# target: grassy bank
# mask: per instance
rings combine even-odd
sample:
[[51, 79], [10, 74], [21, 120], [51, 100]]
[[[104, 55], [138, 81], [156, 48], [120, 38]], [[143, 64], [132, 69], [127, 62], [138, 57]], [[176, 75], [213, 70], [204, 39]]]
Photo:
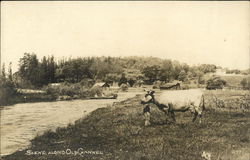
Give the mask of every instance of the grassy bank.
[[[202, 152], [211, 153], [211, 159], [234, 159], [245, 160], [249, 158], [250, 138], [250, 114], [249, 105], [245, 106], [246, 110], [232, 109], [228, 112], [228, 107], [235, 104], [230, 104], [231, 100], [235, 99], [235, 97], [243, 99], [244, 103], [249, 104], [249, 99], [243, 98], [246, 92], [240, 92], [236, 91], [229, 94], [226, 94], [221, 91], [207, 91], [205, 96], [207, 108], [204, 113], [202, 124], [192, 123], [190, 113], [176, 113], [177, 124], [165, 124], [164, 114], [155, 107], [152, 107], [151, 121], [152, 125], [148, 127], [144, 127], [144, 118], [142, 113], [143, 107], [139, 102], [140, 96], [120, 102], [106, 108], [97, 109], [84, 119], [79, 120], [65, 128], [57, 128], [55, 132], [49, 131], [42, 135], [32, 140], [32, 145], [27, 149], [2, 158], [8, 160], [50, 160], [54, 159], [59, 160], [106, 159], [146, 159], [189, 160], [202, 160]], [[219, 98], [227, 104], [223, 109], [216, 107], [216, 101], [213, 97], [214, 95]], [[68, 149], [81, 152], [74, 154], [67, 154], [63, 152], [70, 153]], [[89, 151], [99, 151], [94, 154]]]

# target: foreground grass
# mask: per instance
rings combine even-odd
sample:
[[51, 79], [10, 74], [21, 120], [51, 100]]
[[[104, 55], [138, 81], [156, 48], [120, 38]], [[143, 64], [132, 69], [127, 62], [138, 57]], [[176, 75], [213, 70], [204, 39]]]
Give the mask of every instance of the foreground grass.
[[[249, 110], [243, 112], [236, 110], [225, 111], [210, 107], [204, 112], [203, 123], [201, 124], [191, 122], [192, 116], [188, 113], [176, 113], [177, 124], [166, 124], [164, 114], [157, 109], [156, 107], [152, 106], [152, 110], [151, 119], [152, 125], [148, 127], [144, 127], [144, 118], [142, 112], [143, 107], [139, 102], [140, 96], [137, 97], [115, 104], [106, 108], [98, 109], [84, 119], [76, 121], [74, 125], [70, 125], [65, 128], [58, 128], [55, 132], [49, 131], [42, 136], [38, 136], [32, 140], [32, 144], [27, 150], [21, 151], [5, 157], [6, 160], [63, 160], [98, 159], [146, 159], [189, 160], [202, 160], [201, 154], [204, 151], [211, 154], [211, 159], [231, 159], [248, 160], [250, 157], [249, 153], [250, 143], [250, 114]], [[95, 154], [92, 152], [85, 152], [73, 154], [62, 153], [68, 149], [75, 151], [100, 151]], [[211, 99], [211, 95], [218, 94], [209, 92], [206, 97]], [[244, 93], [237, 93], [238, 96], [242, 96]], [[47, 154], [53, 151], [59, 151], [52, 154]], [[213, 103], [208, 100], [207, 103]], [[36, 151], [44, 151], [42, 152], [34, 152]], [[207, 105], [212, 107], [212, 104]], [[31, 153], [34, 155], [29, 155]]]

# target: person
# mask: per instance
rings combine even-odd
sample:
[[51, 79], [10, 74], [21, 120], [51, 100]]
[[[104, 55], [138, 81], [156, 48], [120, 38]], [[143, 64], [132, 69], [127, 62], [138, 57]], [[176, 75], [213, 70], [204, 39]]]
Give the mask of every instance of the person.
[[145, 124], [143, 125], [148, 126], [150, 125], [150, 106], [148, 105], [147, 104], [143, 110], [143, 114], [145, 118]]

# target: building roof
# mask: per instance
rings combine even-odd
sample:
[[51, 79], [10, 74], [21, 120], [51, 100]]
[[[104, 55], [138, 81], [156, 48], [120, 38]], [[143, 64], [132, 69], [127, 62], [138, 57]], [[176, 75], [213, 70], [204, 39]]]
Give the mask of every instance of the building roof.
[[101, 87], [105, 87], [105, 86], [109, 87], [109, 84], [108, 84], [104, 82], [100, 82], [93, 85], [95, 86], [92, 87], [100, 86]]

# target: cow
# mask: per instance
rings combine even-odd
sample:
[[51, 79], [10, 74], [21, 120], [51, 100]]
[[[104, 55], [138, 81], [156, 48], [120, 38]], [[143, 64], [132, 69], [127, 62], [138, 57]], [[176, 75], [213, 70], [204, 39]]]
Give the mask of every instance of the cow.
[[[186, 90], [172, 91], [164, 92], [158, 96], [155, 95], [155, 91], [149, 90], [151, 91], [147, 91], [147, 93], [141, 101], [141, 104], [146, 104], [147, 106], [146, 107], [148, 108], [149, 103], [150, 104], [155, 104], [158, 108], [160, 110], [164, 112], [166, 116], [170, 114], [170, 115], [174, 122], [176, 121], [175, 116], [175, 112], [183, 112], [190, 111], [194, 116], [192, 121], [194, 122], [197, 118], [198, 115], [199, 117], [199, 123], [201, 123], [202, 113], [202, 111], [206, 109], [205, 108], [204, 97], [202, 91], [199, 89], [192, 89], [190, 90]], [[146, 109], [146, 111], [144, 108], [144, 114], [146, 119], [145, 126], [149, 125], [150, 109]]]

